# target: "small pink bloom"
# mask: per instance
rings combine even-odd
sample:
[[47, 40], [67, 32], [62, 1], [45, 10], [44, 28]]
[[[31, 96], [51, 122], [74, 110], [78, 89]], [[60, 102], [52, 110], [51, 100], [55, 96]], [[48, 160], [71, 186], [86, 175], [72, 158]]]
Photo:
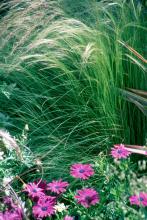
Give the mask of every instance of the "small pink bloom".
[[61, 179], [57, 181], [55, 180], [48, 184], [47, 185], [47, 190], [51, 190], [49, 191], [59, 194], [65, 192], [67, 187], [69, 186], [68, 182], [61, 181], [63, 180]]
[[3, 200], [4, 204], [9, 205], [11, 205], [13, 202], [12, 198], [8, 196], [4, 197]]
[[75, 164], [71, 166], [70, 171], [71, 176], [72, 176], [76, 178], [85, 179], [83, 180], [88, 179], [93, 175], [94, 175], [94, 171], [90, 164]]
[[10, 219], [8, 220], [22, 220], [23, 218], [22, 219], [22, 214], [17, 210], [13, 210], [15, 211], [6, 211], [4, 214], [4, 219], [6, 220]]
[[131, 205], [140, 205], [139, 197], [140, 196], [134, 195], [129, 198]]
[[132, 153], [128, 151], [125, 147], [125, 145], [121, 144], [117, 145], [114, 145], [114, 148], [111, 149], [111, 154], [114, 158], [119, 159], [126, 158]]
[[3, 202], [7, 207], [10, 211], [10, 209], [15, 209], [17, 207], [14, 203], [11, 197], [7, 196], [3, 198]]
[[23, 191], [27, 192], [30, 197], [32, 198], [39, 197], [44, 195], [44, 194], [43, 190], [44, 191], [41, 187], [40, 189], [37, 184], [33, 183], [29, 183], [29, 185], [28, 183]]
[[64, 220], [73, 220], [74, 218], [70, 216], [65, 216]]
[[84, 188], [86, 189], [79, 190], [77, 191], [77, 195], [74, 197], [79, 201], [77, 202], [87, 208], [91, 206], [91, 205], [95, 205], [95, 204], [99, 203], [99, 196], [98, 194], [94, 189], [90, 188]]
[[139, 198], [141, 205], [146, 207], [147, 205], [147, 193], [141, 192], [140, 191]]
[[2, 213], [1, 211], [0, 213], [0, 220], [22, 220], [23, 218], [23, 212], [21, 208], [13, 202], [12, 198], [8, 196], [7, 196], [3, 198], [3, 202], [6, 207], [6, 211]]
[[147, 205], [147, 193], [141, 192], [140, 191], [139, 195], [134, 195], [129, 198], [131, 204], [133, 205], [134, 204], [135, 205], [142, 206], [146, 207]]
[[[10, 219], [11, 220], [22, 220], [23, 216], [23, 212], [21, 208], [13, 202], [12, 198], [8, 196], [6, 196], [5, 198], [4, 196], [3, 202], [6, 206], [7, 208], [5, 212], [3, 214], [3, 219], [6, 220]], [[0, 215], [0, 220], [1, 220], [2, 217]]]
[[41, 201], [41, 200], [34, 206], [33, 207], [33, 214], [35, 218], [42, 218], [53, 215], [55, 212], [53, 205], [49, 202], [51, 201]]

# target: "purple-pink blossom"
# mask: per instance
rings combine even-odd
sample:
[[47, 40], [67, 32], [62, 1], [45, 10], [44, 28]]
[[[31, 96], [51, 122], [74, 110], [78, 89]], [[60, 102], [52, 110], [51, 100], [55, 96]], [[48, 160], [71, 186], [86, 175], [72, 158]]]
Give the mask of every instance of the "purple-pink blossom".
[[132, 153], [128, 151], [125, 147], [125, 145], [121, 144], [117, 144], [119, 145], [114, 145], [114, 148], [111, 149], [111, 154], [113, 158], [120, 159], [124, 159], [128, 157], [128, 156]]
[[11, 197], [7, 196], [3, 198], [3, 202], [7, 207], [10, 211], [10, 209], [15, 209], [17, 207], [16, 204], [15, 205]]
[[65, 216], [64, 220], [73, 220], [74, 218], [70, 216]]
[[3, 198], [3, 202], [5, 206], [5, 208], [6, 208], [4, 212], [0, 212], [0, 220], [22, 220], [23, 218], [23, 212], [21, 208], [13, 202], [12, 198], [8, 196], [7, 196]]
[[90, 188], [85, 188], [81, 190], [78, 190], [76, 196], [75, 194], [75, 198], [78, 202], [78, 203], [87, 208], [91, 206], [91, 205], [95, 205], [95, 204], [99, 203], [99, 194], [94, 189]]
[[146, 207], [147, 205], [147, 193], [143, 192], [140, 192], [139, 197], [139, 199], [141, 203], [141, 205]]
[[50, 183], [47, 184], [47, 190], [51, 190], [50, 191], [55, 193], [58, 194], [65, 192], [67, 187], [69, 186], [69, 183], [64, 181], [63, 182], [61, 178], [60, 180], [57, 181], [55, 180]]
[[33, 214], [35, 218], [42, 218], [53, 215], [55, 212], [54, 207], [50, 201], [39, 200], [37, 204], [33, 206]]
[[5, 219], [8, 220], [8, 219], [11, 220], [22, 220], [22, 213], [20, 213], [20, 210], [15, 210], [13, 211], [6, 211], [4, 214]]
[[34, 183], [28, 183], [27, 185], [26, 183], [25, 189], [23, 191], [28, 193], [28, 197], [29, 196], [32, 198], [39, 197], [44, 195], [44, 190], [42, 188], [38, 187], [38, 185]]
[[147, 193], [143, 192], [140, 192], [139, 195], [134, 195], [129, 198], [131, 204], [133, 205], [142, 206], [146, 207], [147, 205]]
[[131, 196], [130, 196], [129, 200], [130, 200], [131, 205], [140, 205], [139, 196], [135, 195]]
[[6, 210], [6, 211], [2, 213], [1, 211], [0, 215], [0, 220], [22, 220], [23, 218], [22, 210], [19, 208], [12, 210]]
[[71, 176], [75, 177], [73, 178], [78, 178], [86, 180], [87, 179], [89, 179], [93, 174], [94, 176], [94, 171], [90, 164], [84, 164], [78, 163], [80, 164], [73, 164], [70, 169], [70, 172]]

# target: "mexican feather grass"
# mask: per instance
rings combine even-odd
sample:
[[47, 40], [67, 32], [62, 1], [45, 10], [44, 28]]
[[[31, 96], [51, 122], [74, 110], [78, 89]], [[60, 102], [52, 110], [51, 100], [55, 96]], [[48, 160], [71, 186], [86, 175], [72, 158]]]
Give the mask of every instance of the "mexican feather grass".
[[[139, 110], [132, 104], [130, 104], [123, 99], [118, 91], [127, 87], [145, 90], [147, 76], [144, 70], [127, 58], [125, 54], [129, 52], [118, 42], [123, 40], [143, 54], [146, 28], [141, 8], [136, 6], [132, 0], [129, 4], [125, 1], [111, 1], [111, 3], [91, 1], [89, 9], [87, 4], [87, 10], [92, 19], [86, 20], [87, 15], [80, 15], [80, 8], [73, 8], [79, 12], [73, 17], [62, 2], [54, 1], [43, 1], [39, 0], [27, 1], [11, 1], [9, 12], [1, 19], [0, 35], [1, 41], [0, 69], [1, 87], [2, 89], [5, 83], [5, 91], [1, 89], [0, 102], [0, 113], [7, 114], [13, 121], [12, 133], [19, 133], [26, 123], [29, 127], [29, 133], [28, 146], [38, 155], [44, 160], [44, 169], [53, 176], [58, 176], [63, 174], [69, 163], [76, 161], [86, 161], [97, 156], [100, 151], [106, 152], [114, 143], [125, 142], [129, 144], [145, 144], [146, 128], [146, 123], [145, 118]], [[11, 85], [14, 85], [8, 97], [7, 93]], [[52, 173], [49, 171], [52, 167]]]

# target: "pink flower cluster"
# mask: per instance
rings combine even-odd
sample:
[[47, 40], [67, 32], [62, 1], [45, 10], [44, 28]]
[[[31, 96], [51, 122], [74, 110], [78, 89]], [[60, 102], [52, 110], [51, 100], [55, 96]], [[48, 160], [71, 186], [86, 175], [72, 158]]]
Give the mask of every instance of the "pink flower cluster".
[[[146, 155], [146, 151], [142, 150], [142, 147], [140, 146], [133, 145], [133, 148], [129, 149], [131, 148], [128, 147], [132, 145], [126, 145], [126, 146], [123, 144], [118, 144], [113, 146], [115, 147], [111, 149], [111, 154], [113, 158], [118, 159], [124, 159], [128, 157], [131, 153], [136, 153]], [[147, 205], [147, 193], [143, 192], [140, 192], [139, 195], [133, 195], [129, 198], [131, 205], [134, 205], [146, 207]]]
[[4, 205], [6, 206], [6, 210], [4, 212], [0, 212], [0, 220], [22, 220], [23, 218], [23, 213], [21, 208], [16, 205], [10, 197], [5, 197], [3, 201]]
[[66, 187], [67, 188], [69, 184], [68, 183], [63, 181], [60, 178], [60, 180], [49, 183], [48, 184], [44, 181], [40, 181], [32, 183], [30, 183], [26, 185], [24, 190], [22, 191], [27, 192], [27, 193], [31, 200], [35, 203], [33, 207], [33, 214], [35, 218], [42, 218], [50, 216], [56, 213], [54, 207], [56, 203], [56, 196], [54, 195], [55, 196], [48, 195], [48, 191], [52, 192], [50, 193], [56, 193], [54, 194], [58, 195], [66, 191]]
[[[28, 197], [31, 199], [33, 204], [32, 211], [34, 218], [40, 220], [45, 218], [50, 217], [56, 214], [57, 199], [62, 195], [62, 193], [66, 192], [69, 183], [60, 179], [58, 180], [54, 180], [49, 183], [41, 180], [26, 184], [23, 191], [27, 193]], [[78, 190], [74, 197], [78, 204], [82, 205], [83, 207], [88, 208], [99, 203], [100, 199], [98, 192], [92, 188], [87, 187]], [[21, 209], [13, 202], [11, 198], [7, 197], [4, 199], [4, 203], [7, 208], [4, 212], [0, 212], [0, 220], [23, 220], [23, 213]], [[77, 179], [87, 180], [94, 175], [94, 170], [91, 164], [84, 164], [78, 163], [80, 164], [73, 164], [70, 168], [70, 172], [71, 176]], [[146, 207], [147, 205], [147, 193], [143, 192], [140, 192], [139, 195], [132, 195], [129, 199], [131, 204], [134, 205]], [[115, 145], [115, 147], [111, 153], [113, 157], [118, 159], [125, 158], [131, 153], [127, 152], [123, 145]], [[64, 220], [73, 220], [74, 217], [67, 215], [64, 218]]]
[[[32, 201], [33, 203], [32, 211], [35, 218], [37, 219], [41, 219], [47, 217], [49, 217], [55, 214], [55, 206], [57, 203], [57, 197], [59, 198], [60, 195], [65, 192], [68, 186], [69, 186], [68, 182], [62, 181], [62, 179], [58, 180], [54, 180], [50, 183], [46, 183], [46, 182], [41, 180], [26, 184], [24, 190]], [[76, 193], [75, 198], [76, 199], [78, 203], [87, 208], [98, 203], [99, 201], [99, 196], [97, 192], [94, 189], [90, 188], [84, 188], [82, 189], [77, 191], [77, 195]], [[75, 178], [77, 178], [85, 180], [89, 179], [90, 177], [94, 175], [94, 171], [91, 165], [89, 164], [75, 164], [71, 166], [70, 170], [70, 174]], [[72, 220], [75, 218], [71, 216], [66, 215], [68, 216], [65, 216], [64, 220]]]
[[147, 205], [147, 193], [143, 192], [140, 192], [139, 195], [132, 195], [129, 199], [131, 204], [133, 205], [142, 206], [146, 207]]
[[[75, 198], [78, 202], [78, 203], [87, 208], [88, 208], [92, 205], [94, 205], [98, 203], [99, 201], [99, 196], [97, 192], [94, 189], [90, 188], [83, 188], [85, 189], [78, 190], [76, 196], [75, 194]], [[85, 180], [89, 179], [90, 177], [94, 175], [94, 171], [91, 165], [89, 164], [75, 164], [71, 166], [70, 171], [71, 176], [74, 176], [72, 177], [77, 178]]]

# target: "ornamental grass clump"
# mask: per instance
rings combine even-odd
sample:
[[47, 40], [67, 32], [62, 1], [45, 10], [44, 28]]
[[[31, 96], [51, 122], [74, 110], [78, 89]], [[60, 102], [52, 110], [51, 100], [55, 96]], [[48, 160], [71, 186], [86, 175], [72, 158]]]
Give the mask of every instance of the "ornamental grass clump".
[[[146, 12], [136, 0], [113, 0], [109, 1], [85, 0], [11, 0], [9, 5], [10, 9], [5, 16], [0, 18], [0, 122], [0, 211], [0, 217], [4, 219], [25, 219], [90, 220], [116, 220], [120, 219], [133, 220], [143, 220], [147, 218], [146, 209], [146, 180], [142, 183], [142, 177], [146, 172], [139, 171], [138, 160], [147, 155], [146, 146], [146, 100], [135, 94], [141, 91], [145, 94], [147, 82], [145, 49], [146, 45]], [[8, 206], [3, 204], [2, 198], [7, 195], [24, 211], [22, 216], [16, 209], [7, 212]], [[121, 142], [130, 144], [115, 145], [110, 151], [112, 144]], [[25, 202], [25, 209], [23, 207], [19, 197]], [[7, 127], [12, 136], [6, 131]], [[25, 132], [21, 132], [25, 126]]]
[[[5, 17], [1, 19], [0, 35], [1, 39], [0, 58], [2, 64], [0, 67], [1, 72], [0, 93], [0, 113], [7, 116], [11, 119], [13, 126], [9, 129], [15, 134], [19, 134], [25, 124], [29, 124], [30, 129], [28, 143], [30, 149], [36, 154], [42, 157], [44, 162], [45, 172], [49, 173], [48, 166], [48, 160], [53, 170], [52, 173], [52, 178], [59, 176], [62, 171], [66, 176], [68, 166], [75, 158], [75, 154], [77, 161], [85, 160], [90, 155], [95, 156], [98, 152], [105, 151], [108, 147], [114, 143], [118, 143], [123, 141], [127, 143], [144, 145], [146, 134], [146, 120], [138, 109], [123, 99], [119, 89], [132, 88], [146, 90], [146, 75], [143, 68], [139, 68], [138, 63], [131, 60], [126, 55], [126, 50], [119, 42], [127, 42], [131, 47], [136, 49], [144, 55], [146, 23], [141, 8], [136, 6], [134, 1], [122, 1], [118, 0], [110, 2], [100, 1], [77, 1], [68, 3], [70, 10], [67, 12], [64, 4], [62, 5], [61, 1], [52, 1], [48, 0], [42, 1], [37, 0], [27, 1], [23, 0], [20, 2], [14, 0], [10, 2], [11, 8]], [[86, 7], [86, 12], [80, 9]]]

